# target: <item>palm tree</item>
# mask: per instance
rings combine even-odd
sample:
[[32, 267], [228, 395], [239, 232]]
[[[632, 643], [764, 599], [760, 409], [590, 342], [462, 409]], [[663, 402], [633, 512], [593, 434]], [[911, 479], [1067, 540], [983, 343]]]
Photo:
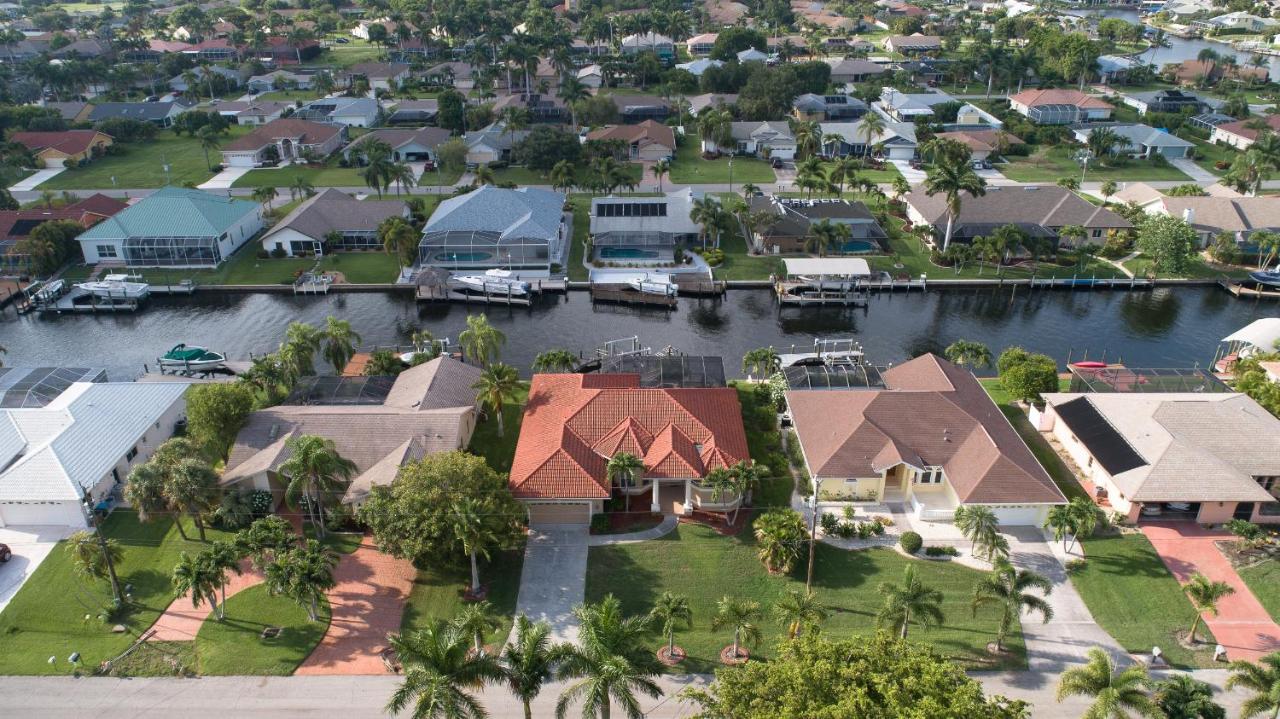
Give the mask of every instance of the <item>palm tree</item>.
[[473, 173], [475, 183], [481, 185], [490, 185], [495, 184], [496, 178], [493, 170], [488, 164], [476, 167]]
[[1071, 192], [1078, 192], [1080, 188], [1080, 179], [1073, 176], [1067, 176], [1058, 179], [1056, 183], [1059, 187], [1066, 189]]
[[499, 438], [504, 436], [503, 408], [506, 403], [515, 399], [519, 394], [521, 386], [517, 370], [513, 367], [500, 362], [485, 367], [480, 377], [472, 386], [478, 393], [482, 406], [491, 411], [496, 418]]
[[543, 622], [534, 623], [522, 614], [516, 617], [514, 628], [514, 639], [504, 647], [500, 659], [505, 679], [511, 692], [522, 702], [525, 719], [532, 719], [531, 703], [538, 695], [546, 682], [554, 677], [555, 667], [565, 652], [562, 647], [551, 643], [549, 625]]
[[533, 372], [547, 373], [570, 372], [577, 368], [579, 360], [572, 352], [562, 349], [554, 349], [539, 353], [535, 358], [532, 366]]
[[567, 192], [575, 185], [575, 173], [573, 165], [567, 160], [559, 160], [552, 168], [549, 173], [549, 180], [553, 188]]
[[238, 576], [243, 574], [240, 563], [243, 556], [239, 548], [235, 542], [230, 540], [221, 540], [214, 542], [201, 553], [204, 561], [208, 562], [212, 569], [220, 574], [221, 601], [225, 614], [226, 596], [226, 586], [229, 573], [233, 573]]
[[727, 110], [720, 108], [706, 110], [701, 116], [698, 123], [698, 128], [700, 136], [703, 141], [711, 141], [717, 151], [724, 146], [729, 146], [732, 141], [732, 128], [733, 116]]
[[302, 546], [289, 549], [277, 555], [275, 560], [265, 568], [265, 582], [270, 594], [287, 596], [306, 609], [310, 621], [319, 621], [319, 600], [337, 584], [332, 572], [338, 561], [336, 553], [316, 540], [306, 540]]
[[487, 505], [474, 498], [466, 498], [456, 504], [450, 516], [450, 529], [455, 538], [461, 545], [464, 553], [469, 556], [471, 568], [471, 595], [479, 595], [481, 589], [479, 579], [478, 556], [483, 556], [488, 561], [490, 551], [498, 542], [498, 536], [494, 533], [492, 523], [486, 518]]
[[903, 639], [907, 638], [909, 626], [914, 619], [924, 627], [941, 624], [944, 617], [940, 606], [943, 600], [942, 592], [923, 584], [916, 574], [916, 568], [912, 563], [905, 567], [902, 585], [882, 581], [877, 590], [884, 598], [883, 605], [876, 618], [879, 624], [893, 629]]
[[[165, 491], [166, 475], [155, 463], [148, 462], [133, 467], [128, 476], [123, 490], [124, 498], [137, 513], [139, 521], [144, 523], [156, 516], [171, 509], [171, 505]], [[178, 521], [179, 529], [182, 524]]]
[[557, 95], [571, 111], [571, 125], [574, 132], [579, 128], [576, 119], [577, 105], [591, 95], [585, 85], [575, 77], [571, 76], [562, 79]]
[[621, 451], [614, 454], [609, 460], [606, 467], [606, 475], [617, 485], [625, 488], [636, 486], [645, 469], [642, 460], [632, 453]]
[[355, 345], [363, 341], [361, 336], [352, 329], [348, 321], [329, 316], [322, 334], [324, 345], [323, 354], [325, 358], [334, 368], [336, 373], [341, 373], [343, 369], [355, 354]]
[[774, 615], [778, 622], [787, 627], [789, 639], [795, 639], [804, 627], [815, 627], [827, 618], [829, 609], [819, 602], [812, 591], [802, 592], [798, 590], [791, 590], [781, 599], [774, 604]]
[[366, 185], [377, 192], [380, 199], [385, 190], [389, 187], [391, 171], [393, 164], [393, 150], [387, 142], [377, 138], [372, 138], [358, 146], [366, 162], [365, 167], [360, 170], [360, 174]]
[[502, 667], [494, 655], [470, 652], [469, 638], [442, 620], [436, 620], [423, 629], [389, 636], [388, 641], [404, 668], [404, 679], [387, 704], [387, 712], [397, 715], [413, 702], [412, 719], [483, 719], [487, 714], [471, 692], [482, 688], [486, 682], [502, 681], [505, 677]]
[[1085, 497], [1076, 497], [1070, 500], [1068, 508], [1071, 518], [1072, 545], [1078, 539], [1092, 536], [1101, 517], [1101, 512], [1097, 505]]
[[1002, 651], [1005, 638], [1018, 621], [1022, 611], [1039, 612], [1046, 624], [1053, 618], [1053, 608], [1041, 597], [1028, 592], [1032, 589], [1036, 589], [1046, 596], [1052, 592], [1052, 583], [1045, 577], [1029, 570], [1019, 570], [1004, 559], [998, 559], [993, 572], [980, 579], [973, 589], [972, 608], [975, 615], [980, 607], [990, 604], [997, 604], [1001, 609], [1001, 617], [995, 643], [997, 651]]
[[654, 163], [651, 169], [651, 171], [659, 183], [659, 192], [663, 191], [662, 183], [663, 181], [663, 177], [669, 174], [670, 170], [670, 162], [664, 158]]
[[884, 119], [877, 112], [868, 112], [860, 118], [860, 130], [864, 144], [864, 156], [870, 155], [872, 149], [875, 144], [877, 139], [885, 132], [886, 126]]
[[206, 541], [205, 526], [203, 519], [204, 513], [212, 511], [216, 505], [219, 497], [218, 474], [204, 462], [195, 458], [188, 458], [177, 463], [169, 473], [165, 485], [165, 493], [171, 506], [183, 513], [190, 515], [198, 530], [200, 541]]
[[1197, 611], [1189, 633], [1189, 641], [1194, 644], [1196, 640], [1196, 633], [1203, 613], [1208, 613], [1216, 616], [1218, 612], [1218, 603], [1221, 598], [1235, 594], [1235, 589], [1229, 584], [1222, 581], [1214, 581], [1197, 571], [1183, 588]]
[[957, 365], [978, 368], [990, 367], [993, 362], [993, 357], [989, 348], [983, 343], [961, 339], [950, 344], [944, 351], [944, 355], [947, 360]]
[[212, 168], [209, 156], [210, 151], [217, 151], [220, 147], [220, 140], [216, 131], [210, 126], [206, 125], [196, 132], [196, 136], [204, 153], [206, 163], [206, 167]]
[[1072, 532], [1074, 524], [1074, 518], [1069, 505], [1056, 505], [1050, 508], [1043, 526], [1053, 531], [1053, 537], [1055, 541], [1062, 541], [1064, 550], [1067, 549], [1067, 538]]
[[323, 538], [326, 534], [324, 516], [325, 497], [339, 494], [356, 471], [355, 463], [339, 454], [333, 440], [321, 436], [304, 434], [288, 438], [285, 444], [291, 455], [277, 468], [277, 474], [287, 480], [284, 497], [290, 507], [296, 507], [302, 502], [308, 520], [314, 528], [317, 537]]
[[961, 163], [952, 158], [943, 158], [929, 169], [924, 185], [927, 196], [944, 193], [946, 199], [947, 213], [947, 220], [942, 251], [948, 250], [954, 224], [961, 211], [961, 195], [965, 194], [976, 197], [985, 195], [985, 180], [977, 175], [968, 161]]
[[221, 584], [221, 573], [207, 562], [203, 554], [192, 555], [183, 551], [171, 574], [171, 580], [175, 590], [179, 595], [190, 594], [192, 601], [192, 607], [198, 609], [202, 603], [207, 601], [210, 607], [216, 612], [218, 621], [225, 618], [223, 611], [219, 607], [216, 590]]
[[742, 371], [747, 374], [749, 380], [756, 375], [767, 377], [778, 371], [780, 367], [780, 358], [777, 352], [770, 346], [751, 350], [744, 354], [742, 364]]
[[66, 550], [77, 573], [83, 576], [98, 580], [110, 578], [114, 566], [123, 561], [123, 550], [118, 540], [111, 538], [100, 541], [95, 531], [81, 530], [70, 535], [66, 541]]
[[1109, 198], [1114, 195], [1115, 195], [1118, 190], [1118, 184], [1113, 180], [1105, 180], [1100, 187], [1100, 192], [1102, 196], [1104, 207], [1109, 205]]
[[959, 505], [954, 512], [954, 523], [964, 536], [972, 542], [975, 553], [991, 561], [1000, 546], [1000, 537], [998, 529], [998, 519], [993, 511], [988, 507], [980, 505]]
[[759, 602], [726, 596], [717, 603], [717, 609], [712, 621], [712, 631], [718, 630], [723, 627], [732, 627], [734, 634], [732, 646], [732, 657], [736, 659], [742, 656], [740, 646], [743, 639], [754, 645], [760, 641], [761, 635], [760, 627], [754, 622], [762, 615]]
[[660, 673], [654, 656], [641, 646], [650, 625], [648, 617], [622, 617], [620, 600], [609, 594], [597, 605], [579, 605], [573, 612], [580, 622], [579, 645], [566, 647], [558, 673], [560, 679], [580, 679], [563, 690], [556, 704], [556, 719], [564, 719], [571, 703], [581, 700], [583, 704], [583, 716], [610, 719], [612, 702], [622, 706], [628, 719], [642, 719], [644, 715], [638, 703], [637, 692], [653, 698], [660, 697], [661, 691], [652, 679]]
[[472, 638], [474, 651], [479, 653], [484, 651], [484, 638], [487, 633], [501, 628], [502, 624], [493, 613], [493, 606], [487, 601], [467, 602], [453, 619], [451, 625], [464, 635]]
[[1141, 716], [1154, 717], [1162, 716], [1147, 690], [1149, 682], [1146, 666], [1135, 664], [1119, 672], [1105, 650], [1095, 647], [1088, 650], [1088, 664], [1067, 669], [1061, 676], [1056, 694], [1057, 702], [1074, 695], [1092, 697], [1094, 701], [1084, 716], [1096, 719], [1125, 719], [1135, 712]]
[[1280, 719], [1280, 652], [1274, 652], [1261, 658], [1258, 664], [1237, 660], [1229, 665], [1230, 673], [1225, 688], [1229, 691], [1239, 688], [1254, 692], [1241, 707], [1240, 719], [1250, 719], [1270, 713], [1270, 719]]
[[397, 187], [397, 196], [416, 185], [416, 177], [413, 169], [408, 163], [393, 163], [388, 170], [387, 179]]
[[844, 189], [847, 184], [851, 186], [857, 183], [857, 172], [859, 168], [859, 162], [853, 158], [849, 157], [845, 157], [835, 161], [828, 176], [828, 180], [838, 183], [839, 193], [843, 196]]
[[971, 246], [974, 252], [975, 256], [979, 261], [979, 275], [983, 274], [984, 266], [980, 262], [998, 262], [1002, 255], [1003, 248], [998, 237], [992, 236], [977, 236], [972, 241]]
[[306, 198], [312, 196], [315, 192], [314, 185], [304, 176], [300, 174], [296, 174], [293, 179], [289, 189], [292, 200], [299, 197]]
[[810, 231], [805, 240], [805, 250], [811, 252], [815, 252], [820, 257], [824, 257], [831, 248], [840, 246], [843, 240], [847, 240], [851, 233], [851, 229], [847, 224], [833, 222], [826, 217], [810, 225]]
[[895, 200], [901, 200], [902, 197], [911, 192], [911, 187], [909, 182], [901, 175], [896, 175], [891, 184]]
[[488, 366], [489, 362], [498, 359], [501, 346], [505, 344], [506, 338], [502, 332], [490, 325], [485, 315], [468, 315], [466, 323], [466, 329], [459, 333], [458, 340], [463, 352], [464, 357], [483, 366]]
[[708, 232], [708, 228], [713, 227], [720, 213], [720, 205], [713, 197], [707, 196], [706, 197], [694, 199], [691, 206], [690, 220], [700, 225], [700, 240], [703, 248], [706, 249], [706, 239]]
[[754, 533], [758, 547], [757, 553], [769, 572], [786, 574], [790, 572], [800, 557], [802, 544], [807, 536], [803, 518], [793, 509], [781, 509], [766, 512], [756, 517], [753, 523]]
[[404, 217], [395, 216], [387, 219], [379, 224], [377, 232], [381, 236], [384, 252], [389, 255], [396, 257], [399, 267], [403, 268], [412, 265], [417, 258], [420, 234]]
[[649, 614], [650, 619], [660, 627], [660, 631], [667, 639], [667, 655], [670, 659], [674, 654], [674, 633], [677, 626], [682, 624], [687, 628], [692, 628], [692, 611], [687, 597], [666, 591], [658, 599]]
[[254, 189], [251, 194], [252, 199], [257, 202], [264, 204], [269, 211], [271, 208], [271, 204], [276, 195], [276, 190], [274, 187], [262, 186]]
[[1214, 688], [1205, 682], [1197, 680], [1189, 674], [1175, 673], [1153, 685], [1155, 701], [1167, 719], [1225, 719], [1225, 710], [1213, 701]]

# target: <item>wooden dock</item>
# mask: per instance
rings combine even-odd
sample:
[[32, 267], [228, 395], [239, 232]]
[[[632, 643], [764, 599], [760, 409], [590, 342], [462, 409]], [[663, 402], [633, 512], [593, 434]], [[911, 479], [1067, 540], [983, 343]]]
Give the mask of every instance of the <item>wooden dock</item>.
[[563, 279], [546, 279], [528, 280], [529, 292], [522, 294], [477, 291], [466, 287], [452, 279], [448, 272], [433, 269], [429, 271], [424, 270], [415, 283], [415, 296], [418, 301], [427, 302], [453, 302], [506, 305], [513, 306], [530, 306], [535, 297], [543, 293], [566, 293], [569, 284]]
[[859, 286], [854, 286], [847, 289], [821, 289], [810, 282], [802, 282], [782, 280], [775, 284], [775, 293], [780, 304], [794, 306], [821, 305], [866, 306], [868, 302], [868, 292]]
[[686, 273], [675, 273], [671, 275], [680, 296], [701, 297], [718, 297], [724, 295], [727, 289], [727, 283], [700, 276], [692, 276]]
[[136, 298], [113, 298], [105, 299], [78, 287], [73, 287], [56, 299], [46, 302], [33, 302], [32, 307], [37, 311], [57, 314], [72, 313], [86, 314], [93, 313], [115, 313], [136, 311], [141, 307], [142, 301]]
[[658, 307], [669, 309], [677, 308], [678, 300], [675, 296], [644, 293], [634, 289], [625, 284], [601, 283], [592, 283], [589, 290], [593, 302], [601, 302], [631, 305]]
[[1219, 280], [1218, 284], [1236, 297], [1242, 297], [1258, 299], [1280, 299], [1280, 291], [1259, 289], [1246, 287], [1241, 283], [1228, 280], [1224, 278]]

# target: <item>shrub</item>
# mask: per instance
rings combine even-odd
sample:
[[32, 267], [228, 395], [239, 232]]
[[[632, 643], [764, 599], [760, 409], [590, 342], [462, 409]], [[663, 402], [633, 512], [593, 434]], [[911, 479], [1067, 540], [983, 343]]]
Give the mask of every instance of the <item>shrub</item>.
[[854, 524], [847, 522], [840, 522], [837, 527], [835, 533], [837, 537], [844, 539], [852, 539], [855, 535], [856, 537], [857, 529]]
[[856, 517], [856, 508], [852, 506], [845, 506], [843, 509], [843, 515], [845, 520], [853, 521]]
[[959, 556], [959, 552], [956, 547], [949, 545], [942, 545], [940, 546], [930, 546], [925, 548], [925, 555], [932, 557], [946, 556], [953, 557]]
[[1087, 565], [1087, 560], [1082, 558], [1075, 558], [1067, 561], [1064, 566], [1068, 573], [1075, 573], [1084, 569]]
[[923, 543], [922, 537], [917, 533], [913, 531], [903, 532], [900, 538], [899, 543], [902, 549], [908, 553], [913, 555], [919, 552]]
[[871, 523], [863, 522], [858, 522], [856, 525], [856, 533], [858, 538], [864, 540], [869, 539], [873, 532], [871, 527]]
[[286, 257], [287, 253], [282, 247], [276, 246], [270, 251], [270, 255], [272, 258], [279, 259]]
[[1249, 541], [1260, 539], [1263, 535], [1263, 530], [1257, 525], [1244, 519], [1232, 519], [1224, 525], [1226, 529], [1236, 536]]
[[609, 528], [609, 521], [607, 515], [603, 514], [594, 514], [591, 519], [590, 527], [590, 531], [597, 533], [607, 531]]
[[885, 525], [877, 518], [869, 523], [872, 533], [877, 536], [881, 536], [885, 534]]
[[821, 515], [820, 521], [820, 525], [824, 533], [831, 536], [837, 532], [841, 521], [834, 515], [825, 513]]
[[249, 502], [255, 515], [261, 517], [265, 516], [271, 512], [274, 502], [274, 497], [271, 491], [265, 490], [256, 490], [250, 493]]
[[271, 256], [270, 252], [264, 249], [258, 249], [256, 252], [256, 257], [259, 259], [269, 259]]

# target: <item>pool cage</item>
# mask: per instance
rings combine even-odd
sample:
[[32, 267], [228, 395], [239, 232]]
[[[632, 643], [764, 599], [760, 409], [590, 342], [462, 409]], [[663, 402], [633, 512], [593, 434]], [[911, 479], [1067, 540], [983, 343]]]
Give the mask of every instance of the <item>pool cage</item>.
[[500, 233], [492, 231], [447, 230], [425, 233], [419, 245], [418, 259], [420, 265], [439, 267], [453, 271], [466, 270], [482, 270], [497, 268], [519, 271], [546, 271], [551, 257], [556, 254], [551, 242], [546, 238], [524, 236], [518, 237], [502, 237]]
[[1132, 368], [1119, 366], [1098, 368], [1078, 367], [1072, 366], [1069, 392], [1078, 393], [1088, 392], [1099, 393], [1222, 393], [1234, 391], [1212, 373], [1204, 369]]
[[1029, 108], [1027, 116], [1034, 124], [1051, 125], [1065, 125], [1072, 124], [1082, 121], [1084, 113], [1077, 106], [1068, 104], [1045, 104]]
[[648, 388], [691, 388], [726, 387], [726, 382], [723, 358], [715, 356], [654, 355], [626, 354], [606, 357], [602, 360], [599, 373], [631, 373], [640, 375], [640, 386]]
[[204, 237], [128, 237], [123, 244], [124, 259], [129, 266], [146, 267], [216, 267], [223, 259], [217, 237], [206, 236]]
[[885, 385], [880, 368], [861, 363], [832, 364], [791, 366], [782, 369], [790, 390], [837, 390], [860, 389], [885, 389]]
[[383, 404], [397, 378], [389, 376], [367, 376], [353, 377], [331, 376], [301, 377], [283, 404], [288, 405], [379, 405]]

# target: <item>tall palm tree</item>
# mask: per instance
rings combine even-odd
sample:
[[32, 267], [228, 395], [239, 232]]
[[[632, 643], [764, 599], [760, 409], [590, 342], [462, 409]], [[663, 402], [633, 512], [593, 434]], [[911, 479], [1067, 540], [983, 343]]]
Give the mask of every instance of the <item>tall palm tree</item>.
[[810, 225], [810, 231], [805, 240], [805, 250], [811, 252], [815, 252], [820, 257], [824, 257], [831, 248], [840, 246], [843, 240], [847, 240], [851, 233], [851, 229], [847, 224], [833, 222], [826, 217]]
[[863, 140], [864, 148], [864, 156], [869, 156], [878, 139], [882, 136], [886, 128], [885, 120], [877, 112], [868, 112], [859, 119], [860, 126], [859, 130]]
[[984, 343], [960, 339], [950, 344], [944, 351], [944, 355], [947, 360], [957, 365], [978, 368], [990, 367], [993, 362], [993, 357], [989, 348]]
[[692, 611], [687, 597], [675, 594], [666, 590], [658, 599], [650, 611], [649, 616], [652, 621], [657, 624], [661, 632], [667, 638], [667, 656], [671, 657], [674, 653], [674, 633], [678, 625], [683, 625], [687, 628], [692, 628]]
[[301, 174], [296, 174], [291, 182], [289, 190], [292, 199], [309, 197], [315, 194], [315, 189], [311, 181]]
[[1195, 643], [1197, 630], [1203, 613], [1208, 613], [1216, 616], [1218, 612], [1218, 603], [1220, 599], [1235, 593], [1235, 589], [1227, 582], [1211, 580], [1203, 574], [1196, 572], [1183, 588], [1197, 611], [1189, 633], [1189, 641]]
[[609, 460], [606, 467], [606, 475], [617, 485], [623, 487], [633, 487], [637, 485], [645, 469], [643, 462], [640, 458], [629, 452], [621, 451], [614, 454]]
[[554, 349], [539, 353], [535, 358], [532, 366], [533, 372], [547, 373], [570, 372], [579, 366], [579, 359], [571, 352], [564, 349]]
[[403, 191], [407, 191], [416, 185], [416, 177], [413, 169], [408, 163], [398, 162], [391, 165], [388, 169], [387, 179], [397, 187], [397, 197]]
[[846, 184], [851, 186], [857, 183], [857, 172], [859, 168], [859, 161], [851, 157], [845, 157], [834, 161], [828, 176], [829, 181], [838, 183], [838, 188], [840, 195], [843, 195]]
[[698, 123], [698, 128], [700, 136], [703, 141], [711, 141], [717, 150], [729, 146], [732, 142], [732, 128], [733, 116], [727, 110], [720, 108], [706, 110], [701, 116]]
[[289, 506], [296, 507], [301, 503], [308, 519], [314, 528], [317, 537], [323, 538], [326, 534], [324, 516], [325, 497], [338, 495], [356, 471], [356, 464], [340, 455], [333, 440], [321, 436], [304, 434], [288, 438], [285, 445], [291, 454], [277, 469], [277, 474], [287, 479], [284, 497]]
[[388, 641], [404, 668], [404, 679], [387, 704], [388, 713], [398, 714], [412, 703], [411, 719], [482, 719], [488, 714], [471, 692], [481, 689], [486, 683], [502, 681], [505, 677], [502, 667], [494, 655], [471, 652], [468, 637], [442, 620], [436, 620], [423, 629], [389, 636]]
[[555, 668], [565, 651], [562, 647], [551, 642], [549, 625], [543, 622], [534, 623], [522, 614], [516, 617], [514, 628], [514, 639], [504, 647], [500, 659], [506, 683], [511, 691], [522, 703], [525, 719], [532, 719], [531, 703], [540, 693], [545, 683], [554, 678]]
[[348, 321], [329, 316], [326, 320], [326, 324], [322, 335], [324, 342], [323, 356], [334, 368], [336, 373], [341, 373], [343, 369], [355, 354], [355, 346], [362, 341], [361, 336], [352, 329]]
[[464, 635], [472, 638], [474, 651], [478, 653], [484, 651], [484, 638], [490, 632], [499, 628], [503, 625], [494, 614], [492, 605], [488, 601], [466, 602], [453, 619], [450, 624]]
[[748, 375], [749, 379], [756, 375], [767, 377], [778, 371], [780, 367], [780, 357], [772, 346], [753, 349], [744, 354], [742, 364], [742, 371]]
[[[137, 513], [139, 521], [144, 523], [172, 508], [165, 491], [166, 474], [154, 463], [148, 462], [132, 467], [123, 490], [124, 498]], [[181, 523], [177, 523], [181, 531]]]
[[220, 621], [226, 617], [220, 607], [217, 596], [217, 589], [221, 583], [221, 573], [207, 562], [203, 554], [192, 555], [183, 551], [171, 574], [171, 581], [178, 595], [190, 594], [192, 601], [192, 607], [198, 609], [202, 603], [207, 602], [216, 615]]
[[265, 205], [270, 212], [272, 202], [276, 195], [276, 190], [274, 187], [262, 186], [254, 189], [251, 194], [251, 198], [255, 201]]
[[737, 658], [741, 656], [741, 643], [744, 639], [753, 645], [761, 640], [761, 630], [755, 622], [761, 615], [760, 604], [753, 600], [747, 600], [726, 596], [717, 603], [716, 613], [713, 615], [712, 626], [713, 631], [726, 627], [733, 628], [732, 657]]
[[562, 100], [569, 109], [571, 114], [571, 125], [574, 132], [579, 128], [576, 119], [577, 105], [591, 95], [585, 85], [575, 77], [571, 76], [565, 78], [561, 83], [556, 95]]
[[787, 628], [789, 638], [794, 639], [800, 634], [801, 630], [807, 627], [815, 627], [827, 619], [828, 613], [827, 607], [819, 602], [812, 591], [802, 592], [798, 590], [791, 590], [773, 605], [774, 615], [778, 622]]
[[100, 539], [95, 531], [81, 530], [70, 535], [65, 542], [65, 549], [77, 573], [82, 576], [97, 580], [110, 579], [113, 587], [113, 596], [120, 596], [115, 589], [118, 585], [118, 578], [114, 577], [114, 568], [123, 560], [124, 554], [120, 542], [113, 538]]
[[484, 368], [480, 377], [472, 386], [478, 393], [482, 406], [492, 412], [497, 421], [498, 437], [504, 436], [503, 408], [506, 403], [515, 399], [519, 394], [521, 386], [517, 370], [513, 367], [500, 362], [496, 362]]
[[719, 216], [720, 205], [711, 195], [691, 201], [690, 220], [699, 225], [699, 236], [702, 247], [706, 249], [706, 238], [708, 234], [708, 229], [713, 226]]
[[458, 340], [465, 358], [484, 366], [499, 358], [501, 346], [505, 344], [506, 338], [502, 332], [490, 325], [485, 315], [468, 315], [466, 323], [466, 329], [459, 333]]
[[318, 350], [323, 337], [321, 331], [309, 323], [295, 321], [287, 325], [284, 344], [292, 349], [290, 355], [295, 365], [292, 369], [297, 376], [307, 376], [315, 374], [314, 363], [314, 354]]
[[1000, 545], [999, 536], [998, 519], [991, 508], [980, 505], [959, 505], [954, 512], [954, 523], [964, 536], [972, 542], [975, 553], [990, 561]]
[[204, 461], [194, 458], [188, 458], [177, 463], [168, 475], [164, 490], [170, 504], [177, 510], [190, 516], [198, 530], [200, 541], [206, 541], [204, 514], [213, 510], [217, 503], [220, 493], [217, 473]]
[[270, 594], [287, 596], [306, 609], [310, 621], [319, 621], [319, 601], [337, 584], [333, 575], [338, 559], [336, 553], [316, 540], [306, 540], [302, 546], [292, 548], [278, 554], [265, 570], [265, 582]]
[[644, 715], [638, 703], [637, 693], [653, 698], [659, 697], [662, 692], [653, 680], [660, 672], [655, 657], [640, 645], [649, 630], [649, 617], [622, 617], [620, 600], [609, 594], [597, 605], [579, 605], [573, 612], [580, 622], [579, 645], [567, 647], [558, 672], [559, 678], [580, 680], [565, 688], [558, 699], [556, 707], [556, 719], [564, 719], [571, 704], [580, 700], [583, 705], [583, 717], [611, 718], [611, 703], [615, 702], [622, 707], [628, 719], [641, 719]]
[[1056, 698], [1059, 703], [1066, 697], [1076, 695], [1090, 697], [1095, 699], [1085, 715], [1091, 719], [1127, 719], [1133, 713], [1148, 717], [1162, 716], [1148, 691], [1149, 681], [1146, 666], [1135, 664], [1119, 672], [1110, 656], [1102, 649], [1095, 647], [1089, 649], [1087, 664], [1071, 668], [1062, 673], [1057, 689]]
[[1280, 719], [1280, 652], [1274, 652], [1261, 658], [1257, 664], [1244, 661], [1234, 661], [1229, 665], [1230, 673], [1225, 686], [1228, 691], [1239, 689], [1250, 690], [1252, 694], [1241, 707], [1240, 719], [1251, 719], [1269, 714], [1271, 719]]
[[225, 610], [226, 600], [226, 587], [229, 574], [233, 573], [238, 576], [243, 573], [240, 563], [243, 556], [240, 549], [234, 541], [228, 540], [220, 540], [214, 542], [201, 553], [204, 561], [208, 562], [212, 569], [220, 574], [221, 602]]
[[454, 507], [449, 520], [450, 530], [470, 560], [472, 582], [471, 591], [473, 595], [479, 594], [480, 590], [478, 563], [478, 556], [483, 556], [488, 561], [491, 549], [496, 546], [498, 539], [486, 514], [489, 508], [480, 500], [472, 497], [459, 501]]
[[973, 589], [972, 608], [975, 615], [982, 606], [995, 603], [1001, 610], [1001, 617], [995, 643], [997, 651], [1003, 651], [1005, 638], [1018, 621], [1023, 610], [1040, 613], [1046, 624], [1053, 618], [1053, 608], [1041, 597], [1028, 592], [1034, 588], [1046, 596], [1052, 592], [1052, 583], [1045, 577], [1029, 570], [1019, 570], [1004, 559], [999, 559], [996, 564], [994, 571], [980, 579]]
[[948, 249], [955, 222], [961, 211], [963, 193], [975, 197], [985, 195], [985, 180], [977, 175], [969, 162], [959, 163], [953, 158], [942, 158], [928, 170], [924, 184], [927, 196], [942, 194], [946, 197], [947, 219], [942, 252]]
[[388, 254], [396, 257], [399, 267], [404, 268], [412, 265], [417, 258], [420, 236], [419, 232], [403, 217], [395, 216], [384, 220], [378, 227], [378, 233], [381, 237], [384, 251]]
[[663, 191], [662, 183], [664, 176], [668, 175], [671, 169], [670, 162], [664, 158], [654, 163], [651, 168], [651, 171], [659, 183], [659, 192]]
[[918, 578], [915, 565], [908, 564], [904, 571], [902, 585], [884, 581], [878, 586], [878, 591], [884, 598], [884, 602], [877, 616], [878, 624], [894, 629], [902, 639], [907, 638], [909, 626], [913, 620], [926, 627], [941, 624], [944, 618], [941, 606], [943, 595], [941, 591], [927, 586]]
[[567, 160], [560, 160], [551, 169], [548, 176], [551, 184], [553, 188], [567, 192], [574, 187], [576, 181], [574, 166]]
[[197, 139], [204, 154], [206, 162], [206, 167], [212, 168], [209, 155], [210, 151], [217, 151], [220, 147], [220, 139], [217, 132], [210, 126], [206, 125], [198, 130], [196, 134]]

